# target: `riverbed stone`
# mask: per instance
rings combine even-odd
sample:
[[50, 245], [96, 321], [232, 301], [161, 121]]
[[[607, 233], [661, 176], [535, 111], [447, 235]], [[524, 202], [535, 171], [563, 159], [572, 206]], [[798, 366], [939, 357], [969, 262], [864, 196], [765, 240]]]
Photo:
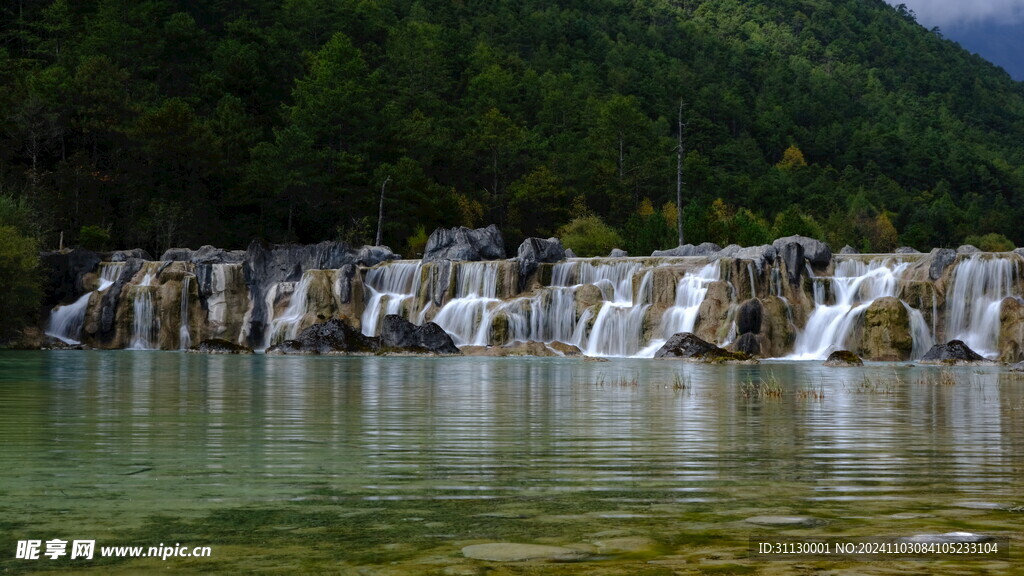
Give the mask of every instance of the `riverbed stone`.
[[741, 352], [730, 352], [706, 341], [689, 332], [674, 334], [655, 354], [654, 358], [674, 358], [700, 360], [706, 362], [752, 361], [751, 355]]
[[461, 549], [463, 556], [473, 559], [497, 562], [553, 561], [561, 562], [582, 560], [589, 555], [579, 550], [564, 547], [544, 545], [515, 543], [489, 543], [467, 546]]
[[745, 519], [744, 522], [761, 526], [780, 527], [810, 527], [819, 526], [825, 523], [823, 520], [807, 516], [803, 516], [761, 515], [763, 516], [756, 516]]
[[958, 531], [940, 534], [920, 534], [899, 539], [904, 542], [915, 543], [976, 543], [989, 542], [995, 539], [991, 536], [967, 532], [962, 532]]

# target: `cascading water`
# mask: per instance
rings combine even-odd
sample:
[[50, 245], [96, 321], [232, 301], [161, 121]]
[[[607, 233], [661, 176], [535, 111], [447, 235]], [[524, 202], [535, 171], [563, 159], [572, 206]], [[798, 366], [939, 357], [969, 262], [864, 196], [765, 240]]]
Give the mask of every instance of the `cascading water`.
[[[677, 283], [674, 305], [666, 310], [662, 318], [659, 329], [662, 337], [653, 340], [643, 349], [639, 355], [645, 357], [652, 357], [668, 338], [677, 333], [684, 332], [693, 332], [695, 327], [699, 309], [705, 298], [710, 284], [720, 278], [720, 268], [717, 262], [706, 265], [696, 273], [688, 273]], [[753, 276], [750, 282], [753, 286]]]
[[373, 268], [367, 271], [364, 283], [368, 290], [368, 300], [361, 319], [362, 331], [366, 336], [377, 336], [380, 322], [386, 314], [400, 314], [407, 302], [414, 298], [420, 286], [420, 273], [423, 264], [419, 261], [397, 261]]
[[69, 344], [79, 345], [89, 301], [92, 293], [85, 293], [72, 304], [55, 308], [51, 314], [45, 334]]
[[[876, 299], [896, 296], [900, 277], [910, 264], [904, 263], [895, 263], [889, 259], [876, 259], [867, 264], [857, 259], [847, 259], [837, 263], [833, 277], [829, 279], [835, 304], [826, 304], [824, 278], [813, 277], [815, 306], [804, 330], [797, 338], [794, 353], [788, 358], [799, 360], [810, 360], [823, 359], [834, 350], [848, 348], [848, 339], [865, 311]], [[914, 342], [913, 356], [917, 357], [930, 347], [931, 339], [927, 324], [920, 312], [904, 303], [910, 316], [910, 327]]]
[[[269, 335], [268, 344], [276, 344], [286, 340], [296, 338], [303, 318], [306, 314], [307, 308], [307, 298], [313, 275], [310, 271], [307, 271], [293, 290], [287, 307], [280, 315], [273, 318], [269, 325]], [[278, 295], [278, 290], [271, 290], [268, 296], [268, 310], [273, 310], [273, 300]]]
[[181, 297], [180, 312], [181, 322], [179, 332], [179, 348], [186, 351], [191, 345], [191, 336], [189, 328], [189, 311], [188, 307], [189, 297], [190, 276], [183, 277]]
[[946, 340], [959, 339], [982, 356], [991, 357], [998, 356], [998, 339], [1000, 323], [1000, 309], [1003, 298], [1020, 295], [1013, 290], [1017, 284], [1019, 259], [976, 254], [958, 264], [953, 273], [952, 288], [946, 299], [947, 315]]
[[[52, 312], [45, 331], [46, 335], [56, 338], [68, 344], [80, 344], [82, 330], [84, 325], [90, 299], [93, 292], [87, 292], [81, 296], [72, 304], [56, 307]], [[124, 266], [123, 263], [100, 263], [100, 277], [97, 289], [94, 292], [102, 292], [108, 289], [118, 278]]]
[[644, 316], [650, 305], [650, 293], [651, 271], [647, 270], [643, 275], [635, 301], [630, 289], [630, 298], [627, 302], [618, 297], [613, 301], [607, 301], [603, 303], [583, 348], [585, 353], [592, 356], [634, 356], [640, 351], [642, 338]]
[[487, 345], [496, 307], [501, 301], [497, 299], [498, 262], [462, 262], [452, 269], [456, 277], [456, 290], [455, 297], [444, 305], [432, 320], [450, 334], [456, 345]]
[[153, 275], [147, 273], [139, 284], [133, 288], [133, 336], [130, 348], [137, 350], [150, 350], [156, 348], [156, 335], [158, 331], [158, 319], [155, 314], [151, 290]]

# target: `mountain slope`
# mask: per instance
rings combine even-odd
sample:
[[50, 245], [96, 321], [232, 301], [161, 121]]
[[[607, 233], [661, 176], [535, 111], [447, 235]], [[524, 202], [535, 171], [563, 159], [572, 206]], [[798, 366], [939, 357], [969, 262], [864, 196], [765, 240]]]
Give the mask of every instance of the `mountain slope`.
[[1023, 245], [1024, 87], [997, 68], [916, 24], [911, 15], [877, 0], [668, 1], [447, 2], [288, 0], [190, 2], [107, 0], [79, 3], [57, 0], [0, 8], [0, 103], [4, 112], [0, 159], [4, 188], [25, 196], [45, 213], [48, 244], [62, 231], [74, 241], [84, 225], [100, 227], [89, 243], [138, 244], [156, 251], [175, 244], [243, 244], [250, 238], [313, 241], [332, 236], [355, 241], [373, 240], [380, 190], [385, 194], [384, 242], [416, 250], [422, 239], [415, 227], [498, 222], [511, 243], [526, 235], [550, 235], [572, 219], [593, 212], [620, 230], [634, 253], [673, 245], [677, 120], [683, 102], [686, 239], [757, 244], [776, 234], [805, 233], [868, 250], [960, 244], [970, 235], [997, 233]]

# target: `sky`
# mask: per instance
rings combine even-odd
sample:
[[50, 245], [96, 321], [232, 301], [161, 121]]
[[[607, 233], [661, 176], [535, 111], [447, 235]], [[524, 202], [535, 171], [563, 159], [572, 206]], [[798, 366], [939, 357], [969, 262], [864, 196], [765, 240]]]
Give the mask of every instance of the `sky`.
[[1024, 0], [886, 0], [892, 5], [903, 3], [916, 14], [917, 21], [926, 28], [939, 27], [944, 37], [959, 43], [964, 48], [1006, 69], [1015, 80], [1024, 81]]

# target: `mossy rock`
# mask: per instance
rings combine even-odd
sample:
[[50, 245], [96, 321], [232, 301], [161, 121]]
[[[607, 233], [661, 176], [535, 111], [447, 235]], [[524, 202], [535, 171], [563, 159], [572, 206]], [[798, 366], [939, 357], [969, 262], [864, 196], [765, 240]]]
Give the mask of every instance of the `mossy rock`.
[[832, 352], [824, 364], [824, 366], [835, 367], [863, 366], [863, 362], [861, 358], [851, 351], [845, 350], [839, 350]]

